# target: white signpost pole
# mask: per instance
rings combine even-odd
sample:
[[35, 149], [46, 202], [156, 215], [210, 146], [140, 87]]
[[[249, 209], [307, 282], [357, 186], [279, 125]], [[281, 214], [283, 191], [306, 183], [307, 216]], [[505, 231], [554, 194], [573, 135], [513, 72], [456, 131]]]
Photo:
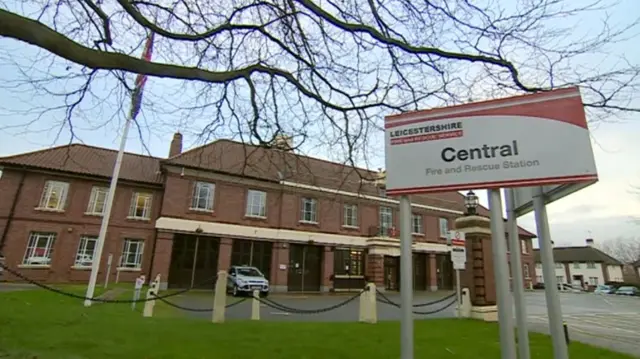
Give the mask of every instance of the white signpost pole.
[[544, 283], [545, 283], [545, 294], [550, 332], [551, 333], [555, 359], [568, 359], [568, 351], [564, 336], [563, 322], [562, 312], [558, 294], [558, 288], [555, 274], [554, 261], [544, 195], [542, 187], [537, 187], [533, 189], [533, 204], [535, 212], [535, 219], [538, 236]]
[[507, 214], [507, 223], [511, 250], [510, 255], [513, 281], [513, 289], [518, 339], [518, 347], [519, 359], [530, 359], [529, 341], [528, 332], [526, 308], [524, 297], [524, 284], [521, 254], [521, 245], [515, 210], [514, 189], [505, 189], [505, 198]]
[[494, 268], [498, 315], [500, 332], [501, 358], [506, 359], [513, 359], [517, 358], [516, 353], [513, 317], [513, 313], [509, 283], [509, 273], [507, 257], [505, 232], [502, 207], [502, 198], [500, 189], [490, 189], [488, 199], [491, 218], [492, 245]]
[[411, 203], [408, 195], [402, 195], [399, 202], [400, 210], [399, 217], [400, 233], [401, 269], [401, 338], [401, 359], [414, 359], [414, 354], [413, 312], [413, 300], [412, 247], [411, 222]]
[[460, 312], [462, 303], [461, 293], [460, 271], [465, 269], [466, 260], [466, 256], [465, 237], [464, 233], [457, 231], [449, 231], [449, 243], [451, 246], [451, 258], [456, 275], [456, 283], [457, 305], [457, 313], [458, 317], [462, 317]]

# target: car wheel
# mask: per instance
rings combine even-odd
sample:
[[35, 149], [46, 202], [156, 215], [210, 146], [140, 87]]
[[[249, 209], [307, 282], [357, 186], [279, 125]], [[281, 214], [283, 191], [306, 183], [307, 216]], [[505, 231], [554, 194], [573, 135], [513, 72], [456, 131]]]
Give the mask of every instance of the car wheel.
[[239, 293], [238, 294], [238, 289], [236, 285], [234, 285], [232, 289], [232, 295], [235, 297], [237, 297]]

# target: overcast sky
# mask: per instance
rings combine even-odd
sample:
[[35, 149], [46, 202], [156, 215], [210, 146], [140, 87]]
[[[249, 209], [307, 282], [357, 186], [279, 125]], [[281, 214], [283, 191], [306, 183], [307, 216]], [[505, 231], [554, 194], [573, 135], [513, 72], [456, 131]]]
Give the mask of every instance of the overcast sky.
[[[552, 238], [558, 245], [583, 245], [586, 238], [593, 237], [596, 242], [614, 238], [636, 236], [640, 227], [632, 222], [632, 218], [640, 215], [640, 196], [633, 193], [632, 185], [640, 185], [640, 142], [638, 138], [640, 131], [640, 113], [616, 122], [599, 124], [591, 127], [594, 152], [600, 178], [598, 183], [578, 193], [552, 204], [548, 208]], [[33, 103], [32, 93], [24, 92], [20, 93], [0, 86], [0, 157], [44, 148], [69, 142], [68, 135], [57, 136], [56, 130], [37, 131], [54, 128], [61, 120], [59, 115], [50, 114], [39, 118], [37, 123], [26, 131], [21, 125], [26, 117], [18, 111], [29, 109], [27, 103]], [[80, 116], [76, 117], [76, 123], [80, 125], [76, 130], [76, 134], [84, 143], [116, 149], [124, 112], [120, 112], [116, 117], [117, 121], [110, 121], [115, 111], [104, 106], [93, 112], [85, 108]], [[167, 156], [172, 133], [178, 130], [184, 130], [185, 120], [168, 121], [142, 132], [133, 129], [126, 149], [131, 152], [148, 153], [161, 157]], [[18, 54], [27, 61], [35, 56], [36, 50], [15, 41], [0, 38], [0, 48], [6, 61], [8, 55]], [[623, 0], [612, 16], [613, 21], [630, 21], [637, 13], [637, 0]], [[630, 40], [635, 46], [620, 44], [616, 48], [620, 54], [624, 54], [631, 63], [640, 64], [640, 49], [637, 45], [637, 40]], [[0, 72], [4, 82], [18, 74], [17, 68], [5, 61], [0, 61]], [[531, 231], [536, 232], [532, 213], [521, 218], [519, 224]], [[145, 101], [152, 101], [156, 79], [150, 78]], [[185, 150], [199, 139], [186, 132], [185, 137]], [[37, 99], [39, 105], [45, 107], [58, 104], [46, 98]], [[143, 107], [140, 119], [144, 122], [151, 119], [146, 119]], [[481, 200], [486, 206], [486, 194], [481, 193]], [[384, 163], [382, 157], [373, 163]], [[635, 102], [634, 107], [640, 107], [640, 103]]]

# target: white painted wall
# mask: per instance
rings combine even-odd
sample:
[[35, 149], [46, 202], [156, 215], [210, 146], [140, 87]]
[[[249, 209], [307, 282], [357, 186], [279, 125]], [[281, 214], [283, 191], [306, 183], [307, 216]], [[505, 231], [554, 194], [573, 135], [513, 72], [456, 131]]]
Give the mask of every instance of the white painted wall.
[[[601, 263], [594, 263], [594, 268], [589, 268], [587, 263], [581, 262], [583, 263], [568, 263], [571, 276], [578, 275], [582, 275], [585, 282], [589, 283], [589, 285], [601, 284], [605, 284], [605, 279], [604, 274]], [[590, 278], [597, 278], [597, 283], [593, 283], [593, 280]], [[576, 267], [577, 264], [580, 267]]]
[[[560, 264], [563, 266], [559, 267], [557, 263], [555, 265], [555, 278], [562, 277], [562, 283], [567, 283], [567, 281], [565, 269], [564, 264]], [[543, 283], [544, 283], [543, 273], [541, 263], [536, 263], [535, 270], [535, 274], [538, 282]]]
[[613, 265], [608, 265], [607, 268], [609, 279], [610, 281], [619, 282], [623, 282], [623, 275], [622, 268], [621, 266]]

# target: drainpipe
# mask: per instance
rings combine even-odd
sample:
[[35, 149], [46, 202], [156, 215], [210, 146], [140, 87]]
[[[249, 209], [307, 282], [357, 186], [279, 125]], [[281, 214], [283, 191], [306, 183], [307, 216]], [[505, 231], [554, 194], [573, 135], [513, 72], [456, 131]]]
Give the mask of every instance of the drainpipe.
[[8, 218], [1, 237], [0, 238], [0, 252], [1, 254], [6, 242], [6, 238], [12, 221], [20, 194], [25, 180], [26, 174], [26, 169], [23, 167], [21, 178], [17, 188], [16, 193], [13, 199]]

